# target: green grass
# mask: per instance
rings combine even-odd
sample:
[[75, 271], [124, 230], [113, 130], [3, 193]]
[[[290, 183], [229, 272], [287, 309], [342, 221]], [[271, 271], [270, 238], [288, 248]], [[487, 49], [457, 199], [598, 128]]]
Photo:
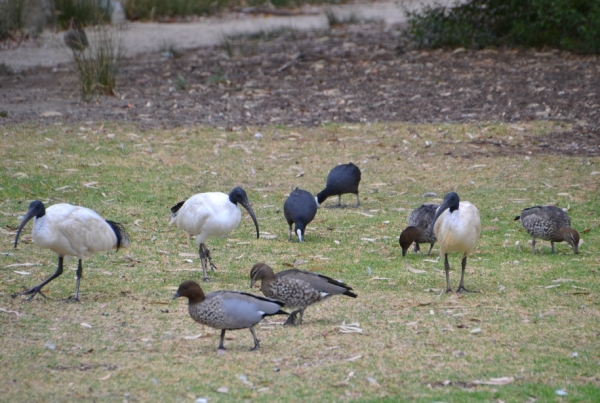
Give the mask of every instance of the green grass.
[[[200, 127], [165, 131], [145, 131], [113, 123], [80, 125], [4, 127], [0, 157], [0, 229], [3, 241], [0, 276], [0, 308], [17, 314], [0, 311], [0, 390], [7, 401], [161, 401], [192, 402], [202, 396], [214, 401], [338, 401], [529, 401], [584, 402], [600, 400], [598, 329], [599, 307], [598, 158], [526, 155], [498, 156], [493, 149], [470, 141], [482, 137], [519, 145], [524, 136], [538, 136], [565, 128], [549, 121], [513, 124], [416, 125], [396, 124], [329, 126], [309, 129], [278, 127], [246, 128], [239, 132]], [[285, 328], [267, 321], [256, 327], [262, 349], [251, 353], [252, 339], [249, 330], [227, 332], [225, 355], [216, 355], [219, 331], [193, 323], [183, 300], [170, 301], [180, 282], [202, 277], [196, 246], [182, 231], [167, 226], [170, 206], [200, 191], [229, 191], [237, 185], [244, 187], [260, 223], [261, 239], [255, 239], [253, 223], [246, 213], [239, 227], [226, 238], [209, 240], [212, 257], [219, 270], [209, 275], [215, 280], [201, 285], [205, 290], [230, 289], [249, 291], [249, 269], [258, 261], [268, 262], [277, 272], [295, 264], [345, 281], [356, 289], [359, 299], [337, 297], [307, 309], [301, 328]], [[13, 249], [14, 232], [31, 199], [84, 205], [126, 226], [133, 243], [128, 250], [85, 258], [80, 303], [64, 302], [74, 291], [75, 259], [67, 261], [68, 271], [45, 288], [48, 300], [38, 296], [29, 302], [9, 295], [46, 279], [55, 269], [57, 256], [30, 243], [31, 223], [25, 228], [17, 250]], [[403, 260], [397, 240], [413, 207], [432, 200], [421, 195], [435, 191], [441, 199], [450, 189], [479, 207], [484, 229], [475, 252], [468, 262], [465, 285], [482, 293], [462, 295], [440, 294], [445, 284], [442, 262], [436, 262], [437, 245], [430, 258], [410, 251]], [[295, 185], [315, 193], [323, 188], [328, 171], [337, 164], [351, 161], [362, 167], [361, 208], [332, 209], [335, 199], [327, 200], [308, 228], [304, 243], [289, 243], [281, 206]], [[584, 241], [577, 256], [562, 242], [552, 256], [548, 242], [540, 241], [539, 254], [531, 255], [528, 235], [514, 218], [524, 207], [553, 202], [565, 207]], [[457, 287], [461, 256], [450, 255], [452, 286]], [[364, 333], [342, 334], [337, 326], [358, 321]], [[514, 382], [503, 386], [473, 384], [499, 377], [514, 377]], [[346, 194], [341, 203], [354, 205], [355, 197]], [[257, 130], [264, 134], [263, 140], [252, 137]], [[415, 275], [406, 265], [427, 273]], [[557, 389], [568, 391], [565, 397], [555, 395]], [[183, 339], [201, 333], [200, 339]], [[7, 266], [28, 263], [35, 266]]]

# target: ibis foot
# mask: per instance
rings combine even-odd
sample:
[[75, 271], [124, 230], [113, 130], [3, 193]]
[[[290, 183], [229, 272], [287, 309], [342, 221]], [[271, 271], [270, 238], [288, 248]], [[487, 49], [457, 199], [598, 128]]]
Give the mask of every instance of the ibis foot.
[[465, 292], [470, 293], [479, 293], [479, 291], [469, 290], [467, 289], [463, 286], [459, 286], [459, 288], [457, 288], [456, 293], [461, 293]]
[[45, 298], [47, 298], [43, 292], [42, 293], [41, 288], [40, 286], [36, 286], [26, 291], [19, 293], [15, 293], [11, 295], [12, 299], [20, 295], [27, 295], [31, 294], [30, 298], [26, 298], [27, 301], [31, 300], [35, 295], [39, 293], [41, 295]]

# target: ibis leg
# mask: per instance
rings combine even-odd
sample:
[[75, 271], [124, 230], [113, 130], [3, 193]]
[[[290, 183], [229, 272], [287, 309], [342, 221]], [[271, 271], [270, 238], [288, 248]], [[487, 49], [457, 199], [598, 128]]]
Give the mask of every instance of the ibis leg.
[[478, 291], [467, 290], [464, 286], [464, 275], [466, 267], [467, 258], [468, 257], [464, 256], [461, 263], [462, 266], [461, 277], [458, 289], [456, 291], [457, 293], [468, 292], [476, 292]]
[[289, 236], [288, 241], [291, 242], [292, 240], [292, 224], [289, 224]]
[[446, 291], [447, 293], [452, 292], [452, 290], [450, 286], [449, 272], [450, 268], [448, 260], [448, 256], [449, 255], [445, 254], [445, 259], [444, 263], [446, 278], [447, 287]]
[[75, 295], [72, 301], [75, 302], [79, 301], [79, 290], [80, 282], [82, 275], [82, 259], [78, 259], [78, 267], [76, 273], [76, 284]]
[[417, 243], [419, 242], [414, 242], [414, 250], [415, 252], [419, 252], [420, 248], [419, 244]]
[[551, 241], [552, 253], [553, 255], [555, 252], [555, 242], [553, 241]]
[[250, 349], [250, 351], [254, 351], [258, 349], [260, 345], [260, 342], [255, 333], [253, 326], [250, 326], [249, 329], [253, 337], [254, 341], [254, 347]]
[[208, 248], [204, 244], [205, 255], [208, 260], [210, 267], [213, 272], [217, 269], [218, 269], [215, 264], [214, 264], [210, 255], [210, 252]]
[[226, 330], [222, 328], [220, 338], [220, 342], [218, 348], [218, 350], [226, 350], [224, 346], [224, 339]]
[[535, 242], [536, 244], [535, 238], [532, 238], [532, 254], [535, 254]]
[[208, 281], [207, 270], [206, 258], [203, 249], [203, 245], [202, 243], [199, 247], [199, 257], [201, 262], [203, 273], [203, 281]]
[[340, 207], [342, 206], [341, 203], [341, 195], [338, 195], [338, 206], [336, 207]]
[[12, 294], [13, 298], [19, 295], [27, 295], [32, 294], [27, 300], [31, 300], [37, 293], [41, 294], [45, 298], [47, 297], [42, 293], [41, 289], [47, 284], [62, 274], [63, 270], [63, 262], [64, 260], [63, 256], [59, 256], [58, 265], [57, 269], [53, 275], [38, 285], [26, 291], [20, 293], [16, 293]]
[[357, 200], [356, 207], [358, 207], [360, 206], [359, 196], [357, 192], [356, 197]]

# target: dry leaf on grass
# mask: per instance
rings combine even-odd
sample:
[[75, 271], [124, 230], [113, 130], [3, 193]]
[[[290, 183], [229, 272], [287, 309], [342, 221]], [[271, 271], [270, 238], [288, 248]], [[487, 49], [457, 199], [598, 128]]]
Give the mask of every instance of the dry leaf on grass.
[[216, 390], [219, 393], [224, 393], [224, 394], [228, 393], [229, 389], [228, 387], [224, 386], [220, 387]]
[[20, 315], [21, 314], [17, 311], [9, 310], [2, 308], [0, 308], [0, 312], [2, 312], [10, 314], [15, 314], [18, 318]]
[[254, 384], [248, 380], [246, 375], [240, 375], [238, 378], [243, 384], [251, 388], [252, 389], [254, 388]]
[[198, 333], [200, 334], [189, 336], [182, 336], [182, 339], [187, 340], [194, 340], [199, 339], [202, 335], [202, 333]]
[[406, 264], [406, 269], [411, 272], [417, 274], [425, 274], [428, 273], [424, 270], [416, 269], [411, 266], [408, 264]]
[[28, 262], [26, 263], [17, 263], [6, 266], [5, 267], [5, 268], [20, 267], [28, 267], [35, 266], [38, 264], [36, 263], [32, 263]]
[[487, 385], [500, 386], [507, 385], [513, 382], [514, 382], [515, 378], [513, 377], [502, 377], [498, 378], [491, 378], [487, 381], [478, 380], [474, 380], [472, 383], [475, 385]]
[[106, 375], [106, 376], [99, 378], [98, 379], [98, 380], [103, 381], [104, 381], [108, 380], [111, 376], [110, 372], [109, 374]]
[[335, 326], [340, 329], [338, 330], [342, 333], [363, 333], [363, 331], [360, 327], [360, 325], [358, 322], [354, 323], [347, 324], [346, 325], [344, 321], [343, 324], [339, 326]]

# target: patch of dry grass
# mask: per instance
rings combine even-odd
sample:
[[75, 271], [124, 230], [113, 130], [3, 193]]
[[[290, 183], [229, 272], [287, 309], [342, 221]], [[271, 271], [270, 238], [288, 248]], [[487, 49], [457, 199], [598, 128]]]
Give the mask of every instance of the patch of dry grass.
[[[540, 135], [559, 128], [552, 123], [532, 123], [513, 125], [344, 125], [311, 129], [261, 128], [263, 139], [256, 139], [252, 128], [235, 132], [204, 128], [148, 132], [120, 126], [47, 127], [27, 126], [5, 128], [1, 147], [0, 224], [3, 242], [0, 298], [1, 348], [0, 390], [8, 401], [194, 401], [201, 396], [213, 401], [251, 399], [257, 401], [409, 400], [420, 401], [528, 401], [594, 401], [599, 399], [598, 298], [598, 159], [553, 156], [496, 156], [493, 145], [475, 141], [483, 138], [518, 145], [524, 136]], [[238, 184], [245, 188], [259, 220], [261, 239], [256, 240], [249, 216], [227, 239], [211, 239], [208, 244], [218, 271], [210, 274], [215, 281], [201, 285], [207, 290], [232, 289], [248, 291], [250, 267], [258, 261], [267, 261], [277, 272], [293, 264], [344, 280], [357, 290], [358, 300], [338, 297], [307, 310], [302, 327], [289, 329], [265, 320], [257, 329], [261, 350], [249, 353], [253, 338], [247, 330], [227, 332], [227, 354], [216, 356], [219, 332], [193, 323], [182, 300], [170, 301], [176, 287], [184, 280], [201, 278], [196, 246], [182, 231], [167, 227], [170, 206], [200, 191], [228, 191]], [[74, 291], [74, 273], [69, 271], [46, 287], [48, 301], [38, 296], [30, 303], [9, 294], [36, 284], [55, 271], [56, 255], [30, 244], [30, 223], [16, 251], [12, 248], [15, 229], [31, 198], [54, 204], [63, 201], [96, 209], [102, 216], [124, 223], [133, 241], [129, 250], [85, 259], [80, 304], [63, 302]], [[421, 197], [428, 191], [442, 196], [451, 189], [480, 208], [484, 230], [467, 270], [465, 285], [482, 293], [465, 295], [439, 294], [444, 286], [443, 263], [436, 261], [437, 246], [429, 258], [411, 250], [403, 260], [397, 239], [412, 209], [433, 199]], [[289, 243], [282, 208], [286, 196], [296, 185], [315, 193], [321, 190], [332, 166], [351, 161], [362, 167], [361, 208], [332, 209], [329, 199], [308, 227], [305, 244]], [[553, 202], [566, 208], [585, 242], [576, 256], [565, 243], [557, 244], [557, 255], [549, 254], [549, 243], [541, 242], [541, 253], [531, 256], [526, 231], [513, 219], [524, 207]], [[453, 287], [459, 279], [460, 255], [450, 256]], [[358, 322], [363, 333], [341, 333], [338, 325]], [[505, 386], [476, 384], [503, 377], [514, 378]], [[354, 205], [354, 197], [346, 194], [341, 203]], [[569, 393], [562, 399], [554, 394], [559, 388]], [[35, 266], [8, 266], [27, 262]]]

